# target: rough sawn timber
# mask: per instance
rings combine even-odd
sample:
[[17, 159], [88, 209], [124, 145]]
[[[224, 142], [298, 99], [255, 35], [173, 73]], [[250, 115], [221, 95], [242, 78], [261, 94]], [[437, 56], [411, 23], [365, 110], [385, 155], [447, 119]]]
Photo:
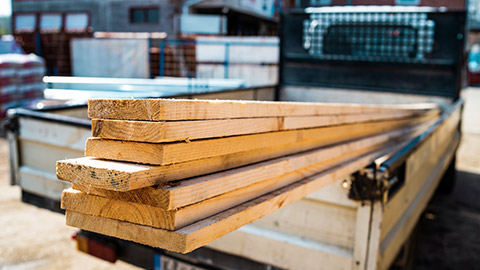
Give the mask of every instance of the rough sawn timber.
[[[280, 146], [285, 149], [287, 154], [298, 152], [305, 149], [300, 145], [307, 144], [312, 148], [382, 132], [420, 123], [435, 118], [436, 114], [429, 114], [422, 116], [399, 120], [392, 120], [316, 128], [285, 131], [212, 139], [200, 140], [189, 142], [159, 143], [151, 143], [88, 138], [85, 149], [85, 156], [91, 156], [104, 159], [135, 162], [140, 163], [158, 165], [165, 165], [231, 154]], [[277, 157], [286, 154], [282, 151]]]
[[[62, 208], [66, 210], [123, 221], [127, 221], [132, 223], [170, 230], [176, 230], [195, 222], [213, 215], [225, 210], [273, 191], [300, 180], [307, 176], [316, 174], [348, 158], [343, 156], [328, 160], [328, 162], [322, 162], [276, 177], [272, 178], [210, 198], [201, 201], [184, 207], [172, 210], [167, 210], [147, 204], [134, 203], [126, 201], [107, 198], [89, 194], [72, 189], [64, 191], [62, 195]], [[356, 155], [365, 154], [366, 150], [355, 151], [348, 154], [349, 158]]]
[[[126, 191], [163, 184], [164, 183], [219, 171], [229, 169], [264, 160], [286, 155], [291, 153], [291, 149], [285, 148], [282, 144], [271, 148], [261, 149], [261, 151], [255, 150], [204, 159], [169, 165], [160, 166], [146, 165], [125, 162], [111, 161], [88, 157], [66, 160], [57, 161], [56, 172], [58, 178], [70, 182], [107, 190], [122, 191]], [[304, 142], [296, 145], [297, 152], [308, 150], [314, 148], [312, 142]], [[132, 199], [138, 196], [134, 193], [128, 193]], [[157, 198], [156, 194], [151, 196]]]
[[90, 118], [107, 119], [136, 120], [158, 121], [171, 120], [196, 120], [238, 118], [272, 117], [291, 116], [333, 115], [344, 114], [375, 113], [380, 112], [404, 110], [413, 110], [436, 109], [436, 105], [425, 103], [419, 104], [397, 105], [375, 105], [353, 104], [314, 103], [300, 102], [282, 102], [252, 101], [202, 100], [163, 99], [90, 99], [88, 103], [88, 114]]
[[310, 116], [285, 117], [252, 118], [208, 120], [178, 121], [142, 121], [122, 120], [100, 119], [92, 119], [92, 136], [107, 139], [157, 143], [162, 142], [184, 141], [201, 139], [225, 137], [231, 136], [263, 133], [295, 129], [310, 128], [366, 122], [398, 119], [421, 115], [427, 113], [438, 114], [438, 110], [421, 110], [417, 111], [413, 110], [403, 111], [396, 111], [377, 113]]
[[304, 197], [309, 194], [338, 179], [345, 177], [358, 170], [368, 165], [383, 154], [391, 152], [392, 148], [383, 148], [354, 159], [343, 162], [338, 166], [333, 167], [318, 174], [304, 179], [255, 199], [239, 205], [208, 218], [199, 221], [175, 231], [170, 231], [137, 224], [84, 214], [66, 210], [66, 221], [67, 225], [90, 231], [169, 250], [175, 252], [186, 253], [205, 245], [218, 238], [281, 208]]
[[[358, 153], [363, 150], [368, 150], [382, 144], [403, 140], [407, 137], [411, 137], [423, 132], [432, 122], [427, 123], [417, 127], [397, 130], [331, 146], [321, 148], [289, 156], [282, 157], [238, 168], [207, 175], [179, 181], [173, 184], [168, 184], [158, 187], [150, 187], [124, 192], [119, 192], [98, 188], [90, 184], [74, 183], [72, 188], [91, 194], [118, 200], [150, 205], [168, 210], [172, 210], [202, 201], [212, 197], [244, 187], [316, 164], [330, 160], [334, 158], [339, 158]], [[307, 176], [317, 172], [306, 171], [303, 176]]]

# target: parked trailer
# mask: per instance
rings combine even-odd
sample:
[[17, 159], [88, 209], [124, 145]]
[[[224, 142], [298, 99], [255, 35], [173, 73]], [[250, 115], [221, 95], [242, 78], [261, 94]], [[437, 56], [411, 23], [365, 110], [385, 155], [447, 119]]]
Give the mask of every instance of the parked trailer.
[[[76, 236], [78, 249], [109, 261], [120, 259], [148, 269], [387, 269], [393, 264], [406, 267], [410, 262], [409, 252], [417, 223], [428, 202], [437, 188], [451, 187], [455, 161], [455, 154], [460, 138], [460, 125], [463, 101], [458, 98], [464, 79], [465, 12], [448, 12], [431, 8], [337, 8], [295, 10], [282, 17], [280, 84], [274, 87], [235, 90], [191, 96], [197, 98], [212, 98], [363, 103], [402, 103], [435, 102], [444, 110], [439, 120], [429, 129], [396, 152], [392, 153], [345, 179], [341, 179], [302, 199], [188, 254], [181, 255], [86, 231], [80, 231]], [[20, 125], [9, 134], [12, 151], [12, 183], [21, 185], [23, 190], [45, 197], [38, 187], [28, 189], [23, 183], [27, 183], [20, 171], [30, 168], [52, 172], [56, 160], [75, 156], [69, 156], [71, 148], [76, 142], [72, 139], [68, 144], [59, 139], [42, 139], [43, 150], [31, 152], [31, 140], [27, 135], [30, 129], [24, 120], [49, 122], [59, 126], [48, 131], [37, 130], [44, 137], [68, 133], [56, 131], [60, 128], [82, 128], [84, 133], [75, 138], [90, 135], [89, 126], [80, 127], [72, 110], [87, 110], [83, 107], [57, 109], [57, 115], [68, 114], [70, 118], [56, 119], [46, 110], [34, 112], [36, 116], [21, 110], [13, 115]], [[383, 33], [390, 47], [371, 51], [357, 42], [365, 42], [364, 33]], [[434, 44], [431, 51], [416, 50], [419, 40], [425, 38], [416, 27], [431, 25], [434, 33], [427, 42]], [[395, 46], [408, 43], [411, 38], [415, 41], [406, 47], [409, 53], [397, 52]], [[350, 29], [355, 40], [342, 38], [342, 33]], [[64, 154], [49, 151], [48, 147], [62, 149]], [[409, 35], [395, 35], [405, 30]], [[50, 183], [38, 186], [50, 188]], [[318, 24], [327, 20], [332, 20], [325, 24]]]

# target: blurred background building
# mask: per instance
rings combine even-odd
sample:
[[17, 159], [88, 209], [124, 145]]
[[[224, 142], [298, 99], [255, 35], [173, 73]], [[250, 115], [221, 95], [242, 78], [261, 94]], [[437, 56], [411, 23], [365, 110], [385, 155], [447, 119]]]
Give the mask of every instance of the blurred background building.
[[[26, 53], [34, 53], [46, 59], [47, 75], [69, 75], [84, 76], [93, 68], [88, 68], [81, 63], [92, 63], [94, 55], [87, 48], [96, 48], [94, 52], [117, 53], [108, 59], [124, 59], [111, 62], [117, 66], [133, 63], [131, 70], [138, 70], [142, 63], [137, 61], [148, 62], [142, 77], [172, 76], [206, 78], [241, 78], [252, 84], [276, 83], [277, 64], [279, 18], [282, 11], [294, 8], [302, 8], [310, 6], [361, 5], [404, 5], [446, 7], [451, 10], [462, 10], [466, 8], [466, 0], [255, 0], [79, 0], [75, 1], [57, 0], [27, 1], [21, 0], [11, 0], [12, 6], [11, 26], [3, 26], [9, 24], [0, 19], [0, 29], [10, 29], [16, 41]], [[479, 0], [470, 0], [469, 5], [471, 31], [470, 44], [479, 43], [480, 9]], [[129, 51], [132, 46], [138, 50], [136, 61], [124, 52]], [[119, 50], [103, 50], [114, 43]], [[114, 39], [138, 39], [134, 41], [113, 41]], [[109, 73], [103, 73], [95, 69], [97, 73], [108, 77]], [[241, 60], [236, 61], [234, 55], [241, 55]]]
[[292, 7], [295, 1], [283, 0], [165, 0], [145, 0], [141, 1], [123, 0], [81, 0], [73, 2], [58, 0], [32, 1], [24, 1], [12, 0], [13, 28], [17, 31], [22, 31], [36, 29], [42, 30], [75, 29], [90, 28], [94, 31], [113, 32], [166, 32], [168, 36], [194, 32], [206, 34], [253, 35], [275, 35], [279, 14], [283, 9]]

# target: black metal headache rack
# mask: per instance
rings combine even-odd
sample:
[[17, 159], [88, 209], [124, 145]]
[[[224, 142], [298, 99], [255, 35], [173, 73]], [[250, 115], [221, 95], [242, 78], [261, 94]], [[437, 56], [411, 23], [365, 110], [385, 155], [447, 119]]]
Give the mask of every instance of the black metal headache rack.
[[464, 11], [449, 11], [444, 8], [385, 6], [346, 6], [336, 7], [308, 8], [300, 10], [295, 10], [283, 15], [281, 31], [282, 38], [281, 61], [283, 61], [281, 81], [284, 85], [309, 85], [327, 87], [365, 89], [445, 96], [456, 98], [463, 84], [465, 63], [464, 56], [466, 15]]
[[423, 13], [362, 13], [354, 14], [344, 13], [334, 14], [314, 13], [309, 20], [304, 20], [304, 48], [308, 50], [309, 54], [324, 57], [335, 57], [355, 60], [386, 61], [391, 60], [404, 61], [425, 59], [425, 54], [432, 53], [435, 22], [427, 19], [427, 14]]

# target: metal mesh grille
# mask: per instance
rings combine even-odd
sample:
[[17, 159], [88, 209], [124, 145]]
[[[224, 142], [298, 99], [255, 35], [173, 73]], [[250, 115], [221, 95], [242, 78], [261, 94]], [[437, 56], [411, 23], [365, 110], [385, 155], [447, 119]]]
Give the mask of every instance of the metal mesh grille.
[[427, 14], [423, 13], [315, 13], [310, 15], [310, 20], [304, 20], [304, 47], [310, 54], [329, 59], [381, 61], [421, 61], [433, 50], [435, 22], [427, 19]]

